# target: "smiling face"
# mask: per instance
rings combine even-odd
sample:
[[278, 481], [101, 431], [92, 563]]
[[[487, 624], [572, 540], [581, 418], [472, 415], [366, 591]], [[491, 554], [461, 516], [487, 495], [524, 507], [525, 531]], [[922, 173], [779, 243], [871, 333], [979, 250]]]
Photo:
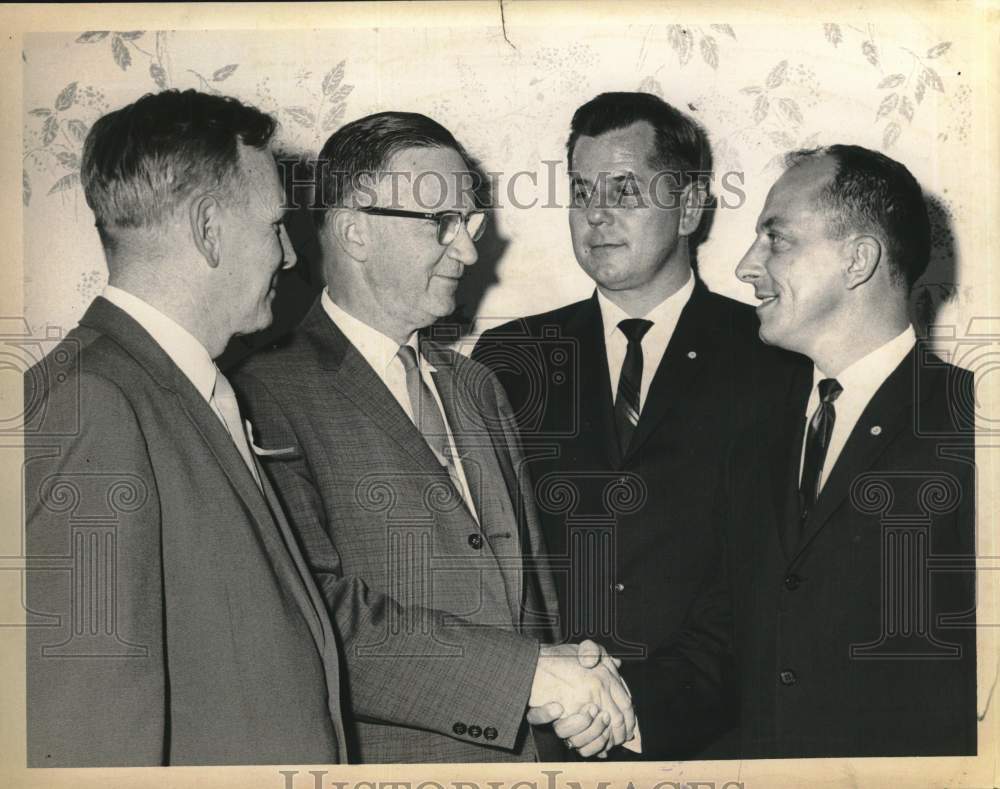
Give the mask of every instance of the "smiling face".
[[757, 222], [756, 239], [736, 269], [736, 277], [753, 285], [757, 298], [761, 300], [757, 313], [761, 322], [760, 336], [766, 342], [816, 358], [817, 351], [838, 335], [845, 336], [852, 330], [851, 323], [843, 318], [849, 288], [844, 275], [851, 261], [847, 240], [830, 238], [827, 214], [816, 203], [817, 194], [836, 174], [835, 162], [828, 156], [800, 163], [787, 170], [772, 187]]
[[[236, 180], [235, 194], [225, 205], [225, 220], [223, 224], [223, 267], [219, 268], [229, 281], [226, 290], [230, 316], [230, 328], [234, 334], [246, 334], [266, 328], [272, 321], [272, 306], [279, 270], [295, 265], [296, 257], [282, 220], [285, 212], [283, 191], [274, 159], [268, 151], [240, 145], [240, 175]], [[216, 308], [221, 310], [225, 307], [219, 303]]]
[[569, 213], [571, 236], [577, 261], [603, 292], [611, 298], [616, 294], [657, 294], [653, 304], [664, 298], [687, 277], [688, 259], [685, 237], [695, 228], [682, 228], [681, 186], [674, 174], [662, 173], [652, 163], [654, 152], [654, 128], [643, 121], [593, 137], [579, 136], [572, 153], [573, 201]]
[[[364, 277], [373, 302], [371, 313], [362, 317], [369, 324], [402, 343], [415, 331], [454, 311], [456, 289], [465, 269], [477, 261], [476, 248], [464, 224], [451, 244], [443, 246], [437, 241], [437, 222], [429, 220], [364, 214], [372, 243], [372, 252], [364, 266]], [[449, 148], [407, 148], [393, 157], [386, 170], [399, 176], [382, 178], [377, 185], [375, 206], [422, 212], [455, 210], [466, 213], [474, 209], [473, 196], [462, 185], [467, 166], [458, 152]]]

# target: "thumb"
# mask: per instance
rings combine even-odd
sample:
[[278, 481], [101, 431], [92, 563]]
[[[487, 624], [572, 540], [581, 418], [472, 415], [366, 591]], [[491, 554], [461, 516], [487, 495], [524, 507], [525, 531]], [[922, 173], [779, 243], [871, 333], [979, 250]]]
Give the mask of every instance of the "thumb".
[[585, 668], [591, 669], [597, 666], [601, 661], [605, 653], [604, 648], [592, 640], [586, 639], [578, 645], [578, 661], [581, 666]]
[[535, 707], [529, 708], [525, 719], [532, 725], [542, 725], [553, 722], [562, 716], [563, 712], [563, 707], [557, 702], [550, 702], [539, 707]]

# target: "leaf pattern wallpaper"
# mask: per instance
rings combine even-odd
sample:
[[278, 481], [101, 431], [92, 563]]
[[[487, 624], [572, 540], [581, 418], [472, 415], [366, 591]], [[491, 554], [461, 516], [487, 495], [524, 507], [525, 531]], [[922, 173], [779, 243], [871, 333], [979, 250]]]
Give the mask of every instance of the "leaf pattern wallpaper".
[[155, 90], [190, 88], [233, 95], [273, 114], [280, 122], [276, 148], [294, 157], [310, 157], [343, 122], [386, 109], [424, 112], [447, 126], [474, 155], [491, 178], [495, 203], [491, 230], [462, 286], [459, 319], [480, 329], [507, 317], [542, 311], [590, 293], [590, 283], [573, 260], [564, 208], [568, 196], [564, 145], [573, 109], [603, 90], [643, 90], [658, 95], [699, 120], [711, 134], [719, 205], [708, 240], [698, 250], [699, 272], [712, 289], [749, 302], [753, 293], [734, 279], [733, 270], [752, 239], [756, 215], [789, 149], [842, 142], [877, 148], [906, 163], [925, 187], [935, 232], [933, 266], [914, 293], [914, 315], [921, 322], [965, 323], [982, 301], [971, 283], [985, 276], [984, 262], [962, 256], [963, 240], [977, 229], [968, 218], [972, 200], [966, 185], [979, 174], [971, 149], [977, 130], [969, 68], [972, 42], [963, 50], [962, 30], [941, 24], [886, 25], [859, 19], [796, 24], [627, 24], [608, 27], [518, 27], [239, 31], [95, 30], [27, 35], [24, 43], [23, 190], [26, 316], [33, 331], [55, 326], [67, 331], [106, 282], [104, 262], [79, 180], [80, 156], [86, 133], [100, 115]]

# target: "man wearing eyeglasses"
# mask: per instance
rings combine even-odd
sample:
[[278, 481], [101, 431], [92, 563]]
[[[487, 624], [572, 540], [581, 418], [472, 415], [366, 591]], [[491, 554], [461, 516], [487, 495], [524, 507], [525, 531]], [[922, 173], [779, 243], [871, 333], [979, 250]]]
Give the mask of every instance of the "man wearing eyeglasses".
[[487, 221], [471, 190], [472, 160], [448, 130], [423, 115], [386, 112], [342, 126], [324, 145], [317, 170], [317, 227], [327, 288], [287, 343], [249, 359], [234, 379], [255, 429], [255, 442], [339, 628], [345, 656], [349, 736], [357, 759], [367, 763], [563, 759], [566, 754], [550, 732], [535, 732], [523, 721], [529, 706], [561, 715], [581, 752], [599, 753], [630, 738], [635, 722], [628, 693], [611, 658], [570, 645], [539, 646], [555, 640], [556, 604], [552, 577], [544, 565], [540, 532], [509, 409], [499, 384], [482, 365], [418, 338], [418, 331], [454, 311], [456, 287], [466, 267], [477, 262], [476, 243]]

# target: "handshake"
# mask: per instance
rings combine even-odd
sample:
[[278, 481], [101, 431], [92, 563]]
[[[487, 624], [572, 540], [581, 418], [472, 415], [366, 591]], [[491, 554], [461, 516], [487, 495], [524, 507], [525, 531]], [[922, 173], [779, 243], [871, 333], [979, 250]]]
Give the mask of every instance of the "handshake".
[[534, 725], [552, 723], [555, 732], [565, 743], [585, 757], [596, 755], [604, 759], [609, 749], [633, 739], [636, 727], [636, 716], [632, 707], [631, 694], [618, 672], [620, 661], [612, 657], [597, 643], [586, 639], [578, 645], [572, 644], [541, 646], [529, 700], [528, 722]]

